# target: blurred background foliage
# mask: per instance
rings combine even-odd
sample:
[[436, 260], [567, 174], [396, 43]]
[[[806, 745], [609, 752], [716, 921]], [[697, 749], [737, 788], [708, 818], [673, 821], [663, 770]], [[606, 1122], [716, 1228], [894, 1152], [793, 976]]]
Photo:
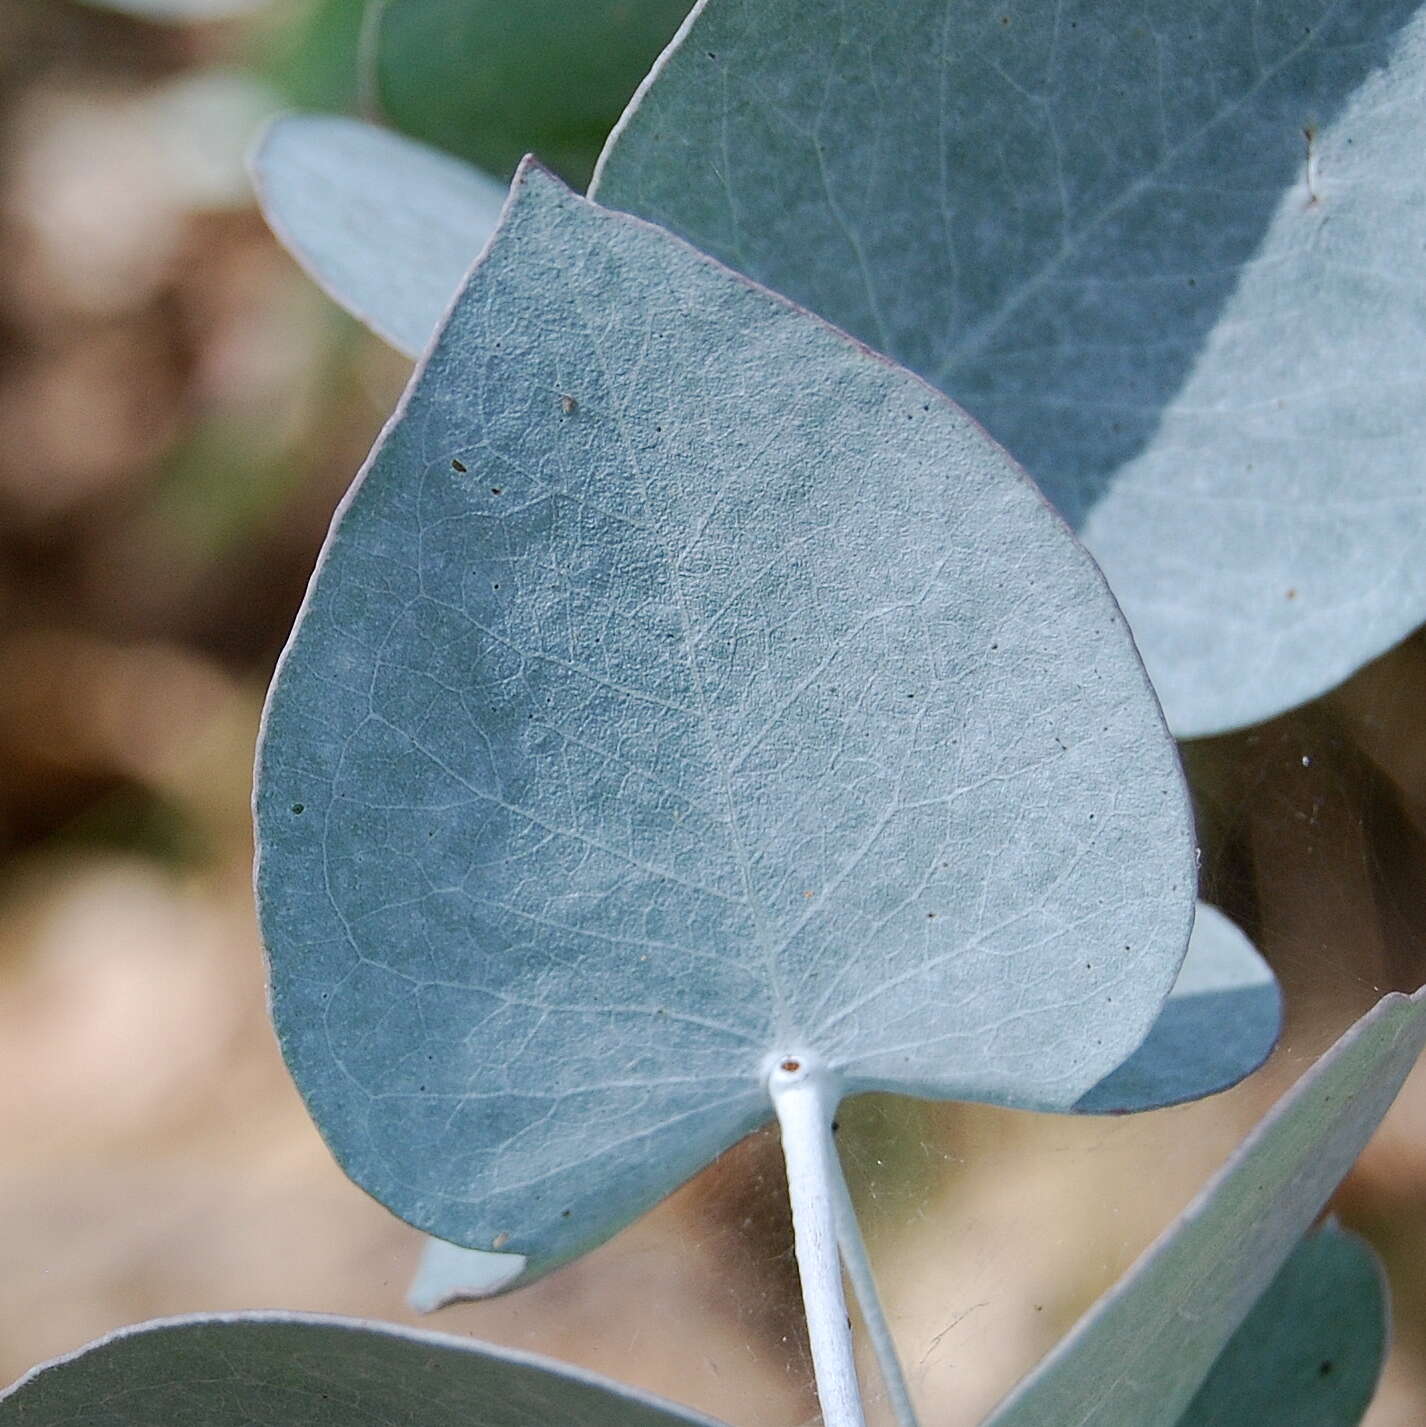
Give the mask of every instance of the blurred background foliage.
[[[368, 113], [378, 94], [401, 111], [411, 94], [364, 72], [361, 0], [127, 0], [127, 12], [59, 0], [0, 0], [0, 1068], [0, 1370], [5, 1378], [118, 1325], [163, 1313], [282, 1306], [399, 1319], [419, 1237], [351, 1187], [333, 1166], [287, 1079], [268, 1028], [249, 883], [249, 771], [261, 700], [331, 512], [400, 391], [408, 365], [327, 304], [276, 247], [253, 208], [241, 160], [264, 117], [289, 106]], [[1200, 808], [1206, 891], [1253, 934], [1283, 979], [1290, 1015], [1283, 1045], [1266, 1071], [1226, 1097], [1148, 1116], [1089, 1122], [869, 1098], [848, 1107], [842, 1141], [926, 1427], [968, 1427], [1126, 1265], [1289, 1082], [1382, 990], [1426, 982], [1426, 639], [1415, 637], [1326, 699], [1263, 727], [1187, 748]], [[552, 1354], [658, 1390], [748, 1427], [787, 1427], [814, 1414], [775, 1144], [757, 1135], [613, 1244], [516, 1296], [444, 1313], [433, 1324]], [[1418, 1074], [1335, 1207], [1387, 1257], [1399, 1336], [1371, 1427], [1426, 1421], [1426, 1075]], [[505, 75], [511, 106], [447, 70], [453, 107], [407, 114], [411, 129], [504, 169], [527, 144], [580, 180], [635, 74], [613, 75], [610, 113], [550, 116], [572, 48], [530, 46], [528, 75]], [[598, 48], [573, 31], [584, 64]]]

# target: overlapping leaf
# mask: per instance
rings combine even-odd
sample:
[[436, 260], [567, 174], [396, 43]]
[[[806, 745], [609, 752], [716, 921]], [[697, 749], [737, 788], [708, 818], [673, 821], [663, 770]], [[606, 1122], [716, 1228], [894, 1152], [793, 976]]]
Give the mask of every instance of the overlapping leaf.
[[[1083, 1114], [1113, 1114], [1154, 1109], [1214, 1094], [1235, 1084], [1263, 1063], [1278, 1038], [1281, 1021], [1281, 995], [1274, 976], [1240, 930], [1215, 908], [1199, 902], [1187, 954], [1172, 991], [1145, 1042], [1120, 1065], [1069, 1108]], [[431, 1311], [455, 1302], [492, 1296], [518, 1280], [527, 1266], [522, 1255], [467, 1249], [436, 1239], [428, 1240], [408, 1300], [418, 1311]]]
[[1329, 1225], [1303, 1241], [1221, 1354], [1176, 1427], [1356, 1427], [1372, 1402], [1386, 1349], [1388, 1314], [1381, 1264], [1361, 1239]]
[[645, 224], [595, 208], [532, 169], [337, 522], [270, 699], [259, 770], [260, 897], [278, 1029], [298, 1083], [347, 1171], [401, 1215], [449, 1241], [526, 1256], [534, 1274], [606, 1237], [767, 1116], [767, 1058], [814, 1051], [840, 1071], [847, 1091], [876, 1088], [1069, 1110], [1142, 1042], [1172, 983], [1185, 943], [1195, 869], [1181, 775], [1130, 640], [1093, 564], [1002, 452], [956, 409], [906, 373]]
[[1087, 541], [1123, 605], [1176, 733], [1191, 737], [1257, 721], [1325, 691], [1426, 618], [1426, 280], [1418, 258], [1426, 239], [1426, 21], [1418, 0], [1286, 0], [1269, 8], [1220, 0], [1024, 0], [993, 6], [946, 0], [851, 6], [839, 0], [704, 0], [610, 143], [592, 195], [671, 227], [700, 247], [836, 322], [950, 392], [1021, 460]]
[[[1387, 1111], [1426, 1042], [1425, 989], [1414, 996], [1388, 995], [1310, 1069], [1160, 1240], [988, 1420], [988, 1427], [1181, 1427], [1239, 1419], [1193, 1417], [1193, 1409], [1251, 1400], [1239, 1378], [1243, 1363], [1225, 1362], [1220, 1380], [1203, 1385], [1219, 1354], [1281, 1269]], [[1271, 1344], [1252, 1328], [1242, 1352], [1273, 1352], [1279, 1366], [1293, 1360], [1322, 1328], [1320, 1313], [1302, 1320], [1302, 1339], [1289, 1334]], [[1367, 1320], [1359, 1337], [1347, 1324], [1338, 1325], [1356, 1363], [1370, 1361], [1380, 1324]], [[1351, 1369], [1355, 1390], [1340, 1397], [1323, 1387], [1322, 1400], [1344, 1407], [1359, 1399], [1365, 1368]], [[1301, 1381], [1283, 1387], [1303, 1401]], [[1322, 1420], [1351, 1427], [1351, 1416]]]
[[1276, 1043], [1281, 1027], [1281, 993], [1272, 972], [1237, 926], [1214, 907], [1198, 903], [1189, 950], [1172, 991], [1146, 1040], [1132, 1055], [1073, 1105], [1077, 1113], [1110, 1114], [1147, 1110], [1202, 1098], [1234, 1085], [1261, 1065]]
[[326, 116], [284, 117], [269, 127], [251, 163], [255, 184], [267, 219], [278, 236], [324, 289], [398, 349], [415, 357], [429, 340], [472, 260], [494, 230], [505, 198], [505, 185], [445, 154], [360, 121]]
[[37, 1427], [297, 1427], [553, 1427], [718, 1427], [710, 1419], [548, 1359], [460, 1339], [355, 1320], [284, 1314], [239, 1314], [164, 1320], [129, 1328], [34, 1370], [0, 1397], [0, 1423]]

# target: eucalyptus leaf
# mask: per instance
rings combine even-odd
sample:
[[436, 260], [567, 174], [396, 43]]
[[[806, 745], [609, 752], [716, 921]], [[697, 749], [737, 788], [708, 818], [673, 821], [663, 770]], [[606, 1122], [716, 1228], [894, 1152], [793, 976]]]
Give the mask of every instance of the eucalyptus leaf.
[[1219, 1354], [1278, 1273], [1381, 1121], [1426, 1042], [1425, 988], [1411, 998], [1391, 993], [1349, 1030], [1293, 1087], [1161, 1238], [988, 1419], [989, 1427], [1179, 1427]]
[[0, 1396], [0, 1423], [39, 1427], [347, 1427], [553, 1427], [718, 1427], [710, 1419], [577, 1369], [524, 1353], [445, 1336], [356, 1320], [291, 1314], [265, 1313], [176, 1318], [130, 1327], [35, 1369]]
[[407, 1294], [408, 1304], [418, 1312], [428, 1313], [457, 1302], [483, 1299], [499, 1293], [522, 1278], [528, 1263], [523, 1255], [502, 1253], [467, 1248], [429, 1237], [425, 1242], [418, 1268]]
[[404, 131], [506, 176], [531, 149], [573, 181], [583, 185], [605, 140], [632, 93], [688, 11], [690, 0], [512, 0], [383, 0], [374, 29], [374, 85], [386, 115]]
[[1373, 1251], [1358, 1237], [1329, 1224], [1302, 1242], [1225, 1348], [1177, 1427], [1357, 1427], [1371, 1403], [1386, 1351], [1388, 1313], [1382, 1268]]
[[591, 193], [602, 203], [641, 214], [844, 327], [951, 393], [1024, 463], [1095, 553], [1127, 615], [1174, 730], [1187, 737], [1253, 723], [1322, 693], [1403, 637], [1426, 615], [1426, 280], [1419, 258], [1426, 241], [1426, 23], [1419, 0], [1289, 0], [1267, 7], [1222, 0], [1017, 0], [992, 6], [945, 0], [850, 6], [841, 0], [703, 0], [610, 142]]
[[144, 20], [166, 24], [196, 24], [226, 20], [266, 6], [271, 0], [84, 0], [91, 6], [127, 14]]
[[1240, 929], [1217, 909], [1199, 902], [1187, 955], [1172, 991], [1145, 1041], [1133, 1054], [1073, 1106], [1079, 1113], [1114, 1114], [1154, 1109], [1201, 1098], [1237, 1084], [1266, 1060], [1281, 1031], [1282, 1001], [1276, 978]]
[[[1199, 902], [1186, 957], [1170, 995], [1144, 1043], [1071, 1107], [1078, 1114], [1116, 1114], [1160, 1108], [1217, 1093], [1240, 1081], [1263, 1063], [1275, 1044], [1281, 1028], [1281, 994], [1274, 975], [1241, 931], [1217, 909]], [[456, 1302], [482, 1299], [498, 1293], [521, 1277], [526, 1266], [523, 1256], [462, 1248], [438, 1239], [428, 1239], [408, 1295], [411, 1307], [426, 1313]]]
[[251, 160], [255, 186], [267, 220], [280, 239], [324, 290], [398, 349], [414, 357], [426, 345], [469, 266], [496, 226], [507, 193], [504, 184], [448, 155], [367, 123], [333, 116], [287, 116], [269, 126]]
[[458, 1245], [526, 1255], [531, 1276], [605, 1239], [770, 1115], [766, 1074], [784, 1054], [814, 1054], [847, 1094], [872, 1088], [1066, 1111], [1140, 1045], [1170, 989], [1187, 941], [1196, 869], [1190, 818], [1177, 760], [1130, 638], [1094, 564], [1021, 473], [965, 414], [905, 372], [649, 225], [580, 200], [537, 167], [524, 169], [498, 230], [339, 515], [269, 698], [258, 768], [259, 896], [278, 1036], [315, 1118], [349, 1175], [410, 1222]]

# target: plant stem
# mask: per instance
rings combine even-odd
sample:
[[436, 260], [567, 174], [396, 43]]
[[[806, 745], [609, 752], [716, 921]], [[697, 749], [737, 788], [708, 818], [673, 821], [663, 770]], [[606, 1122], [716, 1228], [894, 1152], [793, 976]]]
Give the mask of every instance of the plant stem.
[[899, 1427], [919, 1427], [903, 1371], [879, 1296], [859, 1224], [838, 1156], [834, 1156], [834, 1206], [841, 1257], [875, 1353], [889, 1404]]
[[780, 1056], [769, 1073], [768, 1086], [780, 1126], [793, 1218], [797, 1258], [817, 1388], [825, 1427], [865, 1427], [839, 1259], [836, 1189], [841, 1173], [832, 1134], [832, 1120], [840, 1095], [835, 1077], [812, 1056], [796, 1054]]

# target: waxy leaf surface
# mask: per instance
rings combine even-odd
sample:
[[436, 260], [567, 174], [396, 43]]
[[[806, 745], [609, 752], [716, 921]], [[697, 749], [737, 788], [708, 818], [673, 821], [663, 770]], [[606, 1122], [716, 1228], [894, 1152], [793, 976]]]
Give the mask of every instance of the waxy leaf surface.
[[291, 116], [271, 124], [252, 160], [253, 179], [267, 220], [282, 241], [324, 290], [399, 350], [415, 357], [429, 341], [469, 266], [496, 226], [506, 195], [505, 185], [451, 156], [360, 121], [330, 116]]
[[1329, 1225], [1309, 1237], [1299, 1246], [1221, 1354], [1176, 1427], [1357, 1427], [1373, 1398], [1386, 1350], [1388, 1315], [1383, 1271], [1373, 1251], [1358, 1237]]
[[710, 1419], [577, 1369], [519, 1352], [455, 1338], [355, 1320], [284, 1314], [243, 1314], [164, 1320], [129, 1328], [34, 1370], [0, 1397], [0, 1424], [33, 1427], [351, 1427], [652, 1427], [718, 1427]]
[[1294, 1086], [1182, 1215], [987, 1421], [990, 1427], [1178, 1427], [1220, 1353], [1286, 1262], [1387, 1111], [1426, 1042], [1425, 989], [1412, 997], [1390, 994], [1343, 1036]]
[[1238, 927], [1214, 907], [1199, 902], [1187, 954], [1170, 996], [1144, 1042], [1133, 1054], [1073, 1106], [1078, 1113], [1111, 1114], [1148, 1110], [1202, 1098], [1236, 1084], [1266, 1061], [1281, 1031], [1282, 998], [1275, 976]]
[[574, 182], [585, 183], [601, 147], [631, 95], [688, 11], [690, 0], [400, 0], [385, 0], [373, 25], [375, 88], [385, 114], [402, 130], [504, 176], [531, 150]]
[[295, 1078], [347, 1172], [406, 1219], [453, 1243], [526, 1255], [531, 1275], [602, 1241], [767, 1117], [770, 1057], [818, 1054], [851, 1092], [876, 1088], [1066, 1111], [1139, 1046], [1171, 988], [1189, 934], [1196, 860], [1177, 758], [1126, 630], [1094, 564], [1028, 481], [965, 414], [913, 377], [653, 227], [579, 199], [538, 168], [525, 169], [500, 227], [336, 521], [268, 704], [259, 771], [259, 892], [277, 1028]]
[[704, 0], [611, 140], [591, 193], [602, 203], [641, 214], [849, 330], [946, 390], [1016, 455], [1086, 540], [1125, 611], [1175, 732], [1190, 737], [1257, 721], [1323, 692], [1405, 636], [1426, 614], [1426, 165], [1426, 22], [1418, 0], [1286, 0], [1268, 7], [1229, 0], [1023, 0], [994, 6], [947, 0], [848, 5], [842, 0]]
[[[1281, 1026], [1281, 996], [1275, 977], [1243, 933], [1217, 909], [1199, 902], [1186, 957], [1170, 995], [1144, 1043], [1070, 1108], [1077, 1114], [1115, 1114], [1159, 1108], [1217, 1093], [1240, 1081], [1263, 1063], [1275, 1045]], [[412, 1307], [426, 1313], [458, 1301], [490, 1297], [519, 1279], [526, 1267], [524, 1256], [462, 1248], [438, 1239], [429, 1239], [407, 1297]]]

